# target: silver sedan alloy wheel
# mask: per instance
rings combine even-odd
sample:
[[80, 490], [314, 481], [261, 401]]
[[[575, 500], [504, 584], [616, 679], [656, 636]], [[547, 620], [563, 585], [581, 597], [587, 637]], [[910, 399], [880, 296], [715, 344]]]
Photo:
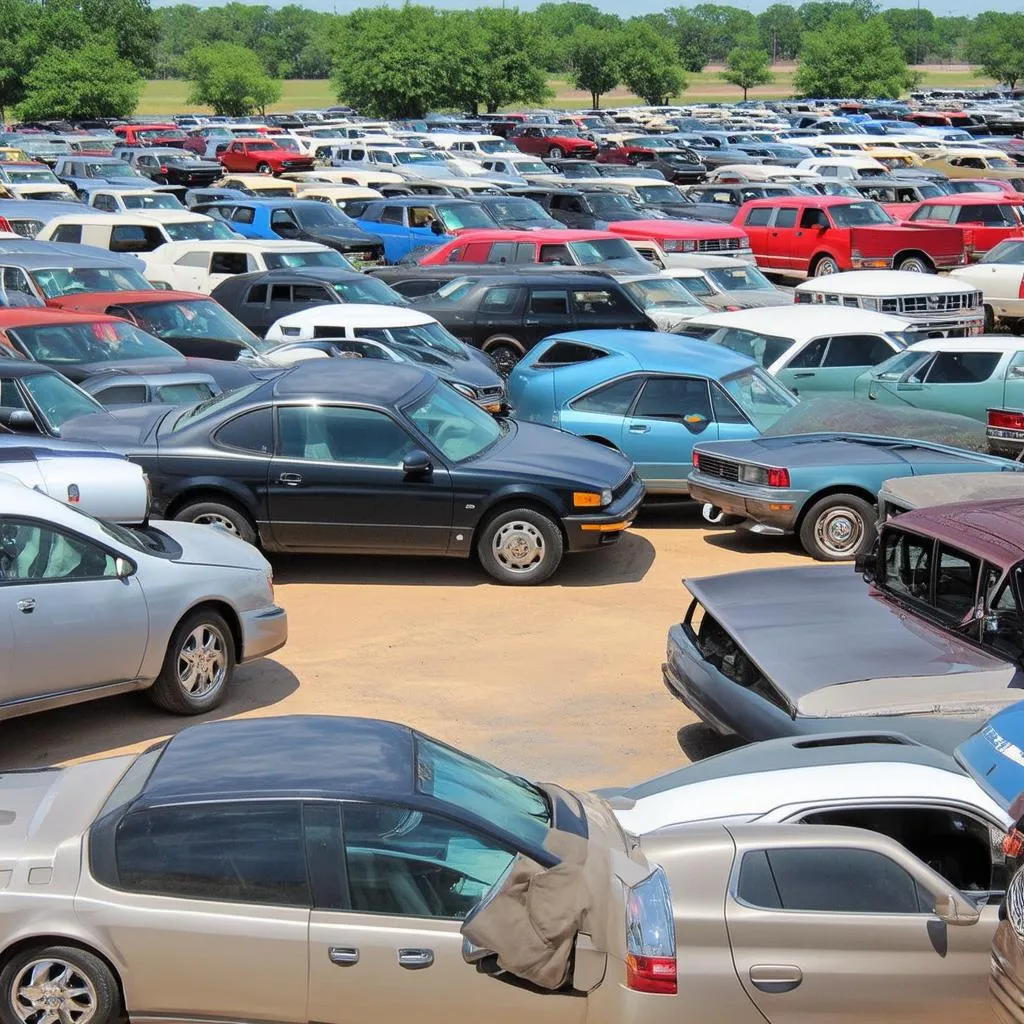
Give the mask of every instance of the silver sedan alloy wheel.
[[534, 524], [521, 520], [513, 520], [501, 526], [495, 534], [492, 543], [493, 554], [500, 565], [510, 572], [525, 575], [534, 572], [543, 563], [546, 556], [546, 546], [543, 534]]
[[856, 510], [845, 506], [838, 505], [830, 508], [819, 517], [814, 526], [815, 539], [823, 551], [834, 557], [850, 556], [856, 552], [862, 542], [865, 532], [865, 525], [861, 516]]
[[202, 697], [224, 684], [227, 670], [226, 640], [219, 629], [205, 622], [197, 626], [186, 635], [179, 649], [177, 659], [177, 679], [184, 692], [193, 697]]
[[61, 959], [43, 958], [28, 963], [17, 976], [10, 991], [10, 1006], [16, 1017], [27, 1024], [90, 1024], [97, 1011], [98, 999], [94, 985], [81, 969]]

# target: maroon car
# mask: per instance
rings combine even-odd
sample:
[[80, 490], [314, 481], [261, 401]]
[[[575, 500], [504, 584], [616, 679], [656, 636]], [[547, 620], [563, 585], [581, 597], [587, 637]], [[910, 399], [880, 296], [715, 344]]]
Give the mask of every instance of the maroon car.
[[577, 129], [564, 125], [556, 126], [525, 124], [510, 133], [507, 139], [523, 152], [542, 157], [558, 158], [569, 156], [579, 158], [591, 158], [597, 154], [597, 144], [579, 136]]

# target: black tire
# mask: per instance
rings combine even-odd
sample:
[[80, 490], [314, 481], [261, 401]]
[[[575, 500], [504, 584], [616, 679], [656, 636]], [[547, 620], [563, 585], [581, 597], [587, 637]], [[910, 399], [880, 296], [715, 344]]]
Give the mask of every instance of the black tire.
[[561, 159], [564, 155], [564, 150], [559, 146], [552, 146], [547, 153], [549, 159]]
[[268, 162], [262, 162], [257, 165], [257, 173], [269, 175], [273, 174], [273, 168]]
[[175, 513], [174, 519], [178, 521], [189, 522], [221, 528], [251, 544], [255, 544], [257, 539], [255, 527], [246, 514], [235, 506], [226, 502], [213, 500], [194, 503], [183, 507]]
[[[185, 616], [172, 634], [160, 674], [149, 691], [150, 699], [161, 708], [176, 714], [198, 715], [217, 707], [223, 700], [235, 669], [235, 639], [231, 629], [221, 615], [211, 608], [199, 608]], [[195, 691], [190, 691], [189, 668], [193, 652], [213, 654], [213, 661], [196, 667]]]
[[827, 256], [823, 256], [816, 261], [812, 276], [816, 277], [823, 276], [829, 276], [840, 272], [840, 268], [837, 262], [833, 257]]
[[907, 256], [901, 260], [895, 268], [901, 271], [928, 274], [934, 273], [934, 269], [929, 261], [924, 256]]
[[985, 334], [990, 333], [994, 330], [995, 324], [995, 319], [994, 312], [991, 306], [987, 304], [983, 306], [984, 320], [983, 330]]
[[522, 354], [518, 347], [509, 342], [499, 342], [487, 347], [486, 352], [493, 360], [498, 373], [503, 377], [508, 377], [518, 362], [522, 358]]
[[533, 509], [519, 508], [501, 512], [487, 520], [479, 530], [476, 540], [476, 550], [482, 566], [497, 582], [513, 585], [534, 585], [546, 580], [555, 572], [562, 560], [564, 547], [562, 535], [558, 525], [548, 516]]
[[[12, 1008], [16, 1005], [25, 1008], [29, 1015], [24, 1019], [32, 1023], [43, 1018], [50, 1007], [40, 1006], [37, 1013], [32, 1013], [33, 1002], [24, 995], [17, 995], [25, 986], [25, 982], [36, 969], [45, 970], [45, 975], [37, 980], [54, 982], [66, 968], [70, 973], [62, 987], [86, 990], [85, 994], [67, 997], [76, 1014], [90, 1002], [94, 1007], [90, 1024], [115, 1024], [123, 1018], [122, 1001], [118, 984], [109, 967], [96, 954], [72, 946], [42, 945], [23, 950], [12, 957], [0, 972], [0, 1023], [5, 1024], [26, 1024]], [[48, 971], [43, 966], [48, 963], [52, 965]]]
[[870, 550], [877, 536], [877, 519], [875, 507], [859, 496], [842, 493], [829, 495], [817, 501], [809, 508], [802, 521], [799, 532], [800, 540], [805, 550], [817, 560], [833, 562], [851, 560], [858, 554]]

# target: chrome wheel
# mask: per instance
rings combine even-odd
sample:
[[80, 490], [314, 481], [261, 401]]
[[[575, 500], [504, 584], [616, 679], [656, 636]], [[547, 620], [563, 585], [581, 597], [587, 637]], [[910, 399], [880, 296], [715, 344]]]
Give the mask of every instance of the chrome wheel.
[[502, 525], [495, 534], [492, 543], [492, 550], [495, 558], [500, 565], [511, 573], [524, 575], [534, 572], [544, 562], [546, 551], [545, 541], [542, 533], [536, 526], [523, 520], [514, 520]]
[[865, 526], [863, 519], [857, 511], [851, 508], [838, 505], [830, 508], [817, 519], [814, 528], [815, 539], [822, 551], [830, 557], [841, 558], [851, 555], [857, 551], [864, 538]]
[[838, 266], [834, 260], [830, 258], [824, 258], [815, 266], [814, 277], [823, 276], [829, 276], [838, 273]]
[[912, 257], [902, 261], [897, 269], [904, 272], [924, 273], [928, 273], [929, 269], [922, 259]]
[[219, 629], [207, 623], [196, 626], [182, 641], [177, 658], [177, 679], [183, 691], [191, 697], [202, 697], [221, 686], [226, 676], [228, 661], [225, 638]]
[[206, 525], [218, 527], [223, 529], [236, 537], [240, 535], [237, 525], [228, 517], [222, 514], [210, 512], [211, 513], [203, 513], [194, 517], [191, 522], [200, 525]]
[[88, 1024], [95, 1016], [98, 1004], [97, 992], [91, 980], [78, 968], [64, 960], [45, 958], [31, 961], [17, 975], [10, 992], [10, 1005], [16, 1017], [27, 1024]]

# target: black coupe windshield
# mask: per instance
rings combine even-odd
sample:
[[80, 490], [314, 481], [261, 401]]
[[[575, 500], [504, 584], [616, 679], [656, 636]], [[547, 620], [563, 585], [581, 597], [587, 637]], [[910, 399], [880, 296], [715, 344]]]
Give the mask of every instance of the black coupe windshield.
[[496, 443], [508, 428], [447, 385], [439, 382], [421, 399], [404, 410], [407, 416], [447, 459], [457, 463], [476, 457]]
[[126, 303], [123, 308], [137, 323], [161, 339], [195, 339], [231, 341], [260, 352], [265, 352], [275, 347], [274, 343], [267, 342], [252, 333], [213, 299], [184, 299], [162, 302]]
[[173, 357], [180, 360], [180, 354], [162, 341], [128, 323], [108, 320], [89, 323], [58, 323], [7, 328], [6, 332], [36, 361], [54, 364], [71, 365], [85, 363], [113, 362], [122, 360]]

